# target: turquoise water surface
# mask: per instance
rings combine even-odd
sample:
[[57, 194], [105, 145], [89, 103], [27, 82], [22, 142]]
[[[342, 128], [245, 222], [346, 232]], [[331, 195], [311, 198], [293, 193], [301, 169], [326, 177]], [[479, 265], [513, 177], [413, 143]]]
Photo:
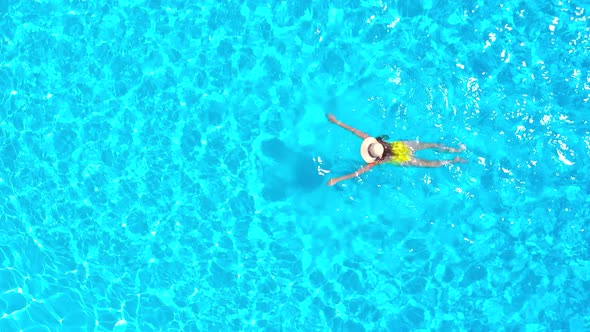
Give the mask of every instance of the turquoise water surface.
[[[448, 1], [427, 0], [371, 1], [104, 1], [0, 1], [0, 331], [590, 331], [590, 171], [590, 24], [590, 5], [585, 1]], [[326, 112], [371, 135], [465, 146], [467, 163], [431, 169], [384, 166], [332, 187], [324, 185], [330, 178], [350, 173], [362, 165], [358, 137], [326, 121]], [[430, 151], [427, 158], [453, 157]]]

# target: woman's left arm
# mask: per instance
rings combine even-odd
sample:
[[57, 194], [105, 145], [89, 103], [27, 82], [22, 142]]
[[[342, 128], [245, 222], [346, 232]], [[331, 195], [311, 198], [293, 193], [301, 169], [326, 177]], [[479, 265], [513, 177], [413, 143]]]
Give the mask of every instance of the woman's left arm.
[[337, 120], [333, 114], [328, 114], [326, 115], [330, 122], [331, 122], [341, 127], [350, 131], [359, 137], [363, 139], [365, 139], [370, 136], [369, 135], [363, 132], [344, 123], [338, 120]]

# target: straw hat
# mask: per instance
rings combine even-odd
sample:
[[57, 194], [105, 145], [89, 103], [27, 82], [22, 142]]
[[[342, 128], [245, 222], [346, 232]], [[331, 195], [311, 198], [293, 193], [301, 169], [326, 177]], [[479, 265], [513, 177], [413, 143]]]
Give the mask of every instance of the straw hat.
[[373, 137], [367, 137], [363, 142], [361, 146], [360, 151], [362, 157], [365, 162], [370, 163], [374, 163], [378, 159], [382, 157], [384, 152], [384, 148], [382, 144]]

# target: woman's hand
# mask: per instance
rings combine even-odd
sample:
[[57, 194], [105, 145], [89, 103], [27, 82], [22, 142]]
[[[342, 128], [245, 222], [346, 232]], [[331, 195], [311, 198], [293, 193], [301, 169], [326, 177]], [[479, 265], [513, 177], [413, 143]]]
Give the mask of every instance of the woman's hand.
[[330, 122], [336, 123], [337, 121], [337, 120], [333, 114], [329, 113], [327, 114], [326, 115], [326, 116]]
[[338, 182], [334, 179], [330, 179], [332, 180], [329, 180], [327, 184], [328, 186], [332, 186], [336, 184]]

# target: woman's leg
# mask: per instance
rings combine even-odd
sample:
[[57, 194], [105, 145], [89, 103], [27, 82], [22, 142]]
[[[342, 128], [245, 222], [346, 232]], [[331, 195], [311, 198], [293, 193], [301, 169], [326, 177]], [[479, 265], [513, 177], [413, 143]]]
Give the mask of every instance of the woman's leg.
[[414, 151], [416, 151], [428, 149], [437, 149], [444, 152], [458, 153], [462, 152], [465, 148], [465, 147], [462, 143], [459, 148], [454, 148], [446, 146], [442, 144], [434, 143], [425, 143], [417, 141], [402, 141], [404, 144]]
[[455, 159], [449, 160], [428, 160], [416, 158], [412, 158], [407, 162], [401, 165], [405, 166], [426, 167], [428, 167], [432, 168], [457, 163], [464, 163], [468, 162], [464, 159], [457, 157], [453, 158]]

